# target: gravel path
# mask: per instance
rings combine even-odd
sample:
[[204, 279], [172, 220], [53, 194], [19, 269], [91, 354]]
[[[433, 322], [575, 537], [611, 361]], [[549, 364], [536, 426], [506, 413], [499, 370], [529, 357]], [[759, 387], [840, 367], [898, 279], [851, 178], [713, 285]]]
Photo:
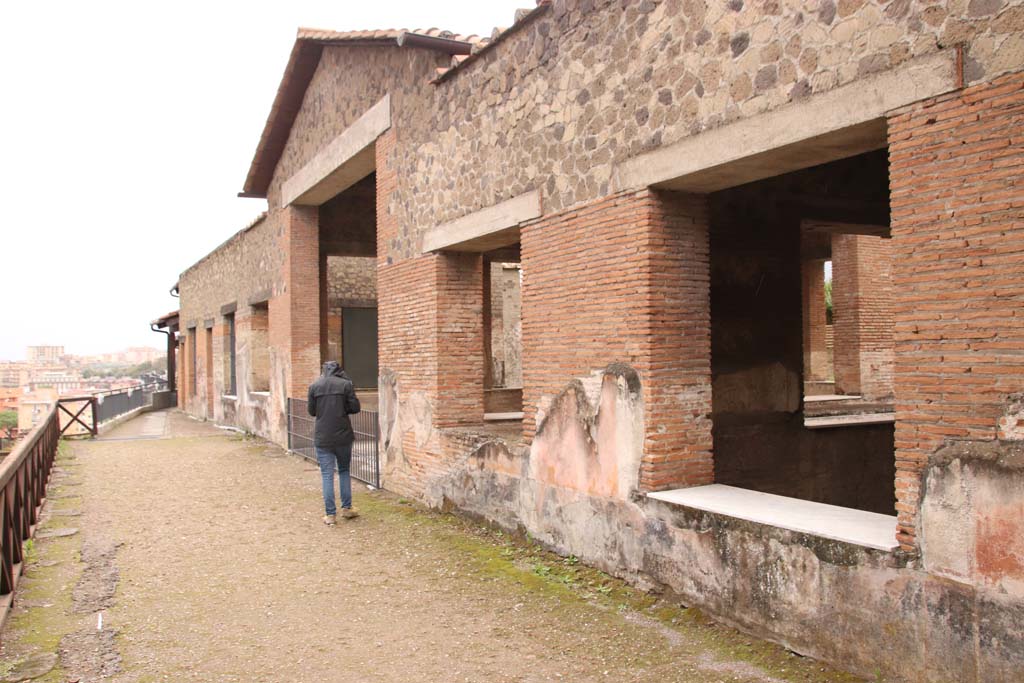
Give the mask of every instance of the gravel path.
[[[845, 681], [854, 679], [702, 619], [691, 611], [666, 607], [597, 573], [454, 517], [427, 512], [393, 496], [355, 487], [363, 517], [328, 529], [322, 523], [317, 468], [266, 443], [192, 421], [178, 413], [165, 413], [123, 426], [103, 441], [76, 442], [55, 483], [53, 506], [63, 514], [50, 516], [43, 529], [74, 523], [81, 533], [51, 543], [77, 543], [73, 559], [52, 568], [73, 584], [67, 604], [49, 601], [49, 614], [62, 610], [67, 619], [41, 623], [31, 602], [19, 608], [5, 632], [4, 659], [9, 667], [34, 652], [31, 634], [62, 628], [59, 667], [42, 680], [144, 683], [159, 681], [245, 682], [404, 681], [473, 682], [606, 681]], [[35, 563], [46, 563], [47, 548], [41, 545]]]

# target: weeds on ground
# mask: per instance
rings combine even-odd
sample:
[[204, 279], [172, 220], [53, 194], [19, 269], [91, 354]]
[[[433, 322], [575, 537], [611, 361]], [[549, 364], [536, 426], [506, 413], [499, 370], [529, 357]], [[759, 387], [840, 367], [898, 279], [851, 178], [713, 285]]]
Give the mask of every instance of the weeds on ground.
[[581, 600], [619, 618], [633, 614], [656, 622], [676, 632], [688, 641], [721, 657], [749, 663], [782, 680], [791, 681], [827, 681], [831, 683], [852, 683], [863, 679], [830, 669], [819, 662], [802, 657], [779, 646], [747, 636], [729, 627], [717, 623], [699, 610], [636, 588], [584, 563], [574, 555], [564, 557], [550, 551], [527, 533], [512, 533], [451, 513], [430, 511], [404, 498], [394, 498], [382, 493], [363, 497], [361, 504], [366, 512], [385, 521], [405, 521], [434, 532], [438, 540], [450, 549], [453, 556], [480, 576], [497, 581], [510, 581], [529, 591], [566, 600]]

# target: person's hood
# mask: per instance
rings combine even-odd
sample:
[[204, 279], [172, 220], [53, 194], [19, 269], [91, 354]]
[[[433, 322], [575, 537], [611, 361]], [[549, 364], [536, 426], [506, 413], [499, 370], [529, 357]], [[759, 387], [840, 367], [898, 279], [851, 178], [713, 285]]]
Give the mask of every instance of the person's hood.
[[334, 376], [349, 379], [348, 377], [342, 369], [337, 361], [328, 361], [323, 364], [322, 371], [322, 376]]

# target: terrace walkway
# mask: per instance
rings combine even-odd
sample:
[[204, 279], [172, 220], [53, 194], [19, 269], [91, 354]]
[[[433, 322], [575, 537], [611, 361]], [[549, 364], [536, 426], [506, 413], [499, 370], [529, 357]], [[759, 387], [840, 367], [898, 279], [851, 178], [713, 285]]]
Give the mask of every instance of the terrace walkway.
[[266, 443], [193, 421], [174, 411], [136, 418], [101, 440], [70, 442], [59, 456], [44, 520], [33, 543], [15, 611], [4, 628], [0, 680], [19, 680], [26, 664], [35, 664], [41, 681], [188, 681], [219, 682], [430, 681], [434, 682], [645, 681], [848, 681], [849, 677], [706, 620], [693, 611], [662, 604], [599, 573], [455, 517], [428, 512], [394, 496], [357, 487], [362, 518], [331, 528], [322, 525], [316, 468]]

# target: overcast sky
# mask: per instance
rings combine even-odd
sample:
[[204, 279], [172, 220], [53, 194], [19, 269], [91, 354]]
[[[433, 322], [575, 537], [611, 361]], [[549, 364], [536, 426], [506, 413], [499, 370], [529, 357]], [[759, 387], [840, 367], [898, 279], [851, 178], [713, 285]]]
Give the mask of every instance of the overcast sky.
[[139, 345], [163, 347], [165, 338], [150, 331], [147, 322], [178, 306], [168, 292], [180, 273], [264, 210], [266, 201], [237, 198], [299, 26], [345, 30], [379, 28], [443, 28], [462, 33], [489, 34], [494, 26], [509, 26], [517, 6], [533, 7], [534, 0], [376, 0], [372, 2], [293, 0], [286, 2], [75, 2], [0, 2], [0, 359], [22, 359], [28, 344], [63, 344], [69, 353], [90, 354]]

